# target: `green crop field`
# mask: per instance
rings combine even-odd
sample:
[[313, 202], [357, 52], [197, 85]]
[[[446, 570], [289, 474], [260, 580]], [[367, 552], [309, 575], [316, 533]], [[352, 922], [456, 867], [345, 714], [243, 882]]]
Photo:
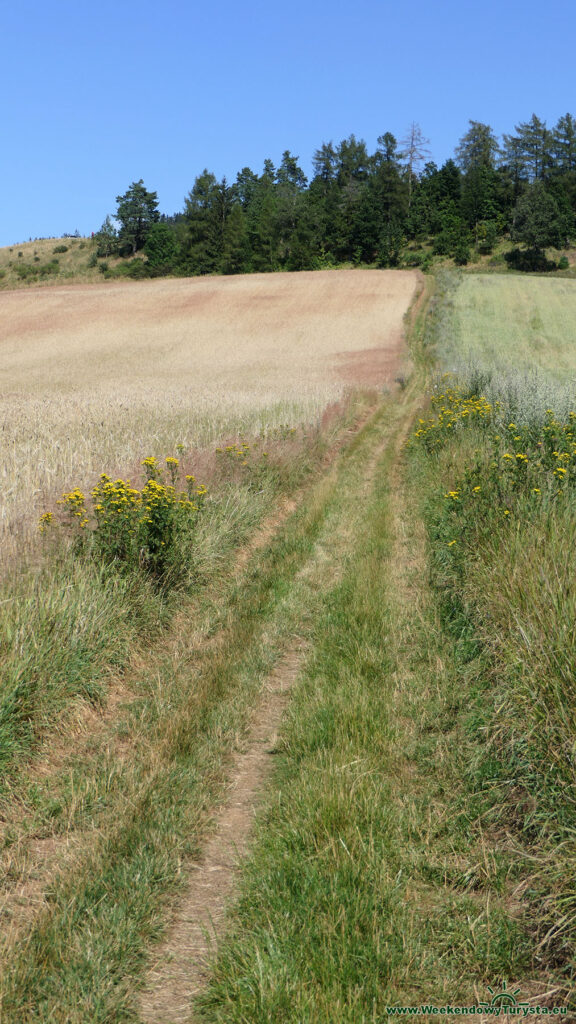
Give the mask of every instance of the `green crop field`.
[[453, 309], [449, 331], [440, 350], [444, 364], [460, 369], [464, 365], [473, 363], [493, 371], [523, 371], [539, 368], [557, 380], [576, 375], [576, 280], [540, 277], [468, 274], [462, 275], [453, 295]]

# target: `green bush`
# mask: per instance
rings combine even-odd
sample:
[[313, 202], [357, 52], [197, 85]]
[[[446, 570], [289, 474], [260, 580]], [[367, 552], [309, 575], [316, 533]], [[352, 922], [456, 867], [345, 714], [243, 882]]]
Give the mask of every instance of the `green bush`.
[[[110, 270], [110, 277], [127, 278], [137, 280], [148, 278], [151, 276], [148, 264], [139, 258], [122, 261]], [[109, 269], [107, 263], [105, 268]]]
[[454, 249], [453, 256], [454, 261], [457, 266], [464, 266], [470, 261], [471, 255], [470, 248], [466, 241], [462, 239], [457, 244]]
[[537, 249], [522, 249], [516, 248], [505, 254], [505, 259], [511, 270], [522, 272], [548, 272], [556, 269], [556, 264], [552, 261], [548, 260], [544, 251]]
[[37, 268], [35, 268], [26, 264], [17, 264], [14, 268], [15, 273], [17, 277], [21, 280], [26, 280], [29, 276], [33, 276], [37, 272]]
[[46, 276], [58, 274], [59, 270], [59, 262], [57, 259], [53, 259], [48, 263], [42, 264], [37, 268], [35, 268], [38, 272], [40, 276]]

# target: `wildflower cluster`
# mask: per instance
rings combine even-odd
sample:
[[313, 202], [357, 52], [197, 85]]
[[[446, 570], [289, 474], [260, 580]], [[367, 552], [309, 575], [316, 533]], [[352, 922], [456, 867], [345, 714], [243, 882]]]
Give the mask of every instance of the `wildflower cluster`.
[[544, 422], [520, 426], [514, 420], [502, 426], [501, 433], [491, 436], [491, 458], [489, 462], [480, 458], [476, 467], [472, 467], [466, 474], [469, 481], [476, 477], [478, 486], [488, 498], [508, 514], [527, 499], [554, 500], [576, 489], [576, 413], [570, 413], [565, 423], [557, 420], [552, 410], [547, 410]]
[[244, 466], [248, 466], [252, 446], [246, 443], [234, 444], [216, 448], [216, 453], [224, 456], [230, 460]]
[[[64, 512], [67, 520], [83, 529], [89, 524], [88, 515], [85, 506], [85, 495], [77, 488], [74, 490], [64, 494], [57, 504], [63, 506]], [[47, 525], [50, 521], [51, 513], [47, 513], [40, 519], [41, 525]]]
[[[425, 419], [419, 419], [419, 426], [414, 435], [413, 439], [428, 451], [435, 451], [441, 447], [460, 430], [472, 425], [488, 426], [498, 408], [498, 403], [494, 406], [483, 396], [469, 395], [461, 388], [455, 385], [445, 387], [442, 392], [431, 395], [432, 415]], [[444, 377], [445, 382], [450, 378]]]
[[[520, 425], [513, 420], [505, 422], [499, 405], [492, 406], [482, 395], [464, 399], [459, 388], [450, 388], [442, 395], [431, 398], [435, 414], [427, 420], [421, 420], [412, 440], [429, 452], [439, 451], [457, 430], [468, 429], [475, 430], [479, 445], [473, 460], [459, 470], [457, 479], [444, 494], [443, 541], [450, 548], [465, 536], [472, 538], [498, 518], [505, 521], [521, 518], [525, 519], [544, 504], [564, 499], [576, 489], [576, 413], [572, 411], [564, 421], [557, 418], [552, 409], [548, 409], [543, 420]], [[499, 432], [491, 433], [499, 419]]]
[[260, 486], [262, 476], [267, 469], [269, 458], [267, 451], [262, 450], [263, 440], [257, 438], [250, 443], [242, 441], [216, 448], [216, 454], [219, 458], [227, 478], [246, 480], [251, 488]]
[[[87, 508], [87, 499], [79, 489], [63, 495], [58, 504], [63, 506], [66, 525], [84, 530], [92, 522], [93, 528], [90, 532], [91, 549], [94, 554], [105, 561], [143, 567], [156, 574], [162, 573], [170, 564], [178, 537], [192, 526], [200, 510], [206, 491], [205, 486], [197, 486], [194, 475], [185, 476], [186, 490], [177, 488], [179, 460], [172, 457], [166, 458], [166, 470], [162, 470], [159, 461], [153, 456], [142, 461], [145, 472], [145, 483], [141, 488], [133, 487], [130, 480], [112, 479], [103, 473], [91, 492], [91, 512]], [[43, 533], [53, 520], [53, 513], [47, 512], [40, 517], [40, 527]], [[162, 477], [167, 472], [170, 482], [166, 483]]]
[[40, 532], [44, 533], [49, 528], [52, 523], [55, 515], [51, 512], [46, 512], [41, 515], [39, 519], [39, 526]]

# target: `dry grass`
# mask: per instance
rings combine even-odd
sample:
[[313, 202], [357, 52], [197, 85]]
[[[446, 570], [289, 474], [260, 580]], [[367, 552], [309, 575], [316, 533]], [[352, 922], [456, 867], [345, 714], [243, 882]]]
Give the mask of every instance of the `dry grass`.
[[[71, 278], [75, 280], [92, 281], [96, 282], [102, 279], [97, 266], [89, 267], [89, 260], [95, 249], [95, 243], [89, 238], [77, 238], [63, 237], [37, 240], [0, 248], [0, 290], [25, 289], [29, 287], [30, 281], [22, 280], [18, 273], [18, 268], [23, 265], [31, 266], [37, 270], [54, 260], [58, 260], [58, 279]], [[51, 273], [37, 282], [43, 286], [54, 284], [55, 277]], [[54, 252], [55, 248], [68, 247], [66, 252]], [[118, 262], [112, 259], [111, 263]]]
[[8, 559], [35, 543], [37, 515], [68, 486], [88, 487], [103, 470], [114, 475], [134, 472], [142, 456], [174, 454], [176, 444], [195, 450], [226, 437], [265, 432], [281, 424], [314, 420], [329, 402], [339, 399], [348, 381], [379, 387], [391, 385], [403, 361], [402, 318], [418, 284], [415, 272], [348, 271], [189, 279], [33, 288], [5, 293], [0, 351], [1, 375], [0, 422], [4, 456], [0, 474], [0, 541]]

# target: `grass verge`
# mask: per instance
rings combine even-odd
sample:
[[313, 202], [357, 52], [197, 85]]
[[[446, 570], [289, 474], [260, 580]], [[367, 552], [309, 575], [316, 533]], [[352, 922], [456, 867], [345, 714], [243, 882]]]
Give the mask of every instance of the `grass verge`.
[[[525, 411], [516, 402], [512, 409], [503, 395], [494, 405], [472, 392], [465, 382], [433, 397], [433, 416], [420, 421], [414, 458], [425, 496], [424, 514], [430, 539], [432, 580], [445, 633], [467, 654], [472, 682], [468, 730], [478, 750], [464, 767], [480, 820], [489, 833], [505, 836], [513, 864], [525, 878], [526, 916], [534, 971], [549, 972], [558, 990], [573, 991], [576, 968], [576, 902], [573, 883], [576, 866], [576, 818], [574, 756], [576, 717], [573, 574], [569, 558], [575, 530], [574, 491], [575, 413], [561, 419], [550, 410], [538, 418], [531, 403]], [[542, 380], [538, 406], [545, 403], [546, 382]]]

